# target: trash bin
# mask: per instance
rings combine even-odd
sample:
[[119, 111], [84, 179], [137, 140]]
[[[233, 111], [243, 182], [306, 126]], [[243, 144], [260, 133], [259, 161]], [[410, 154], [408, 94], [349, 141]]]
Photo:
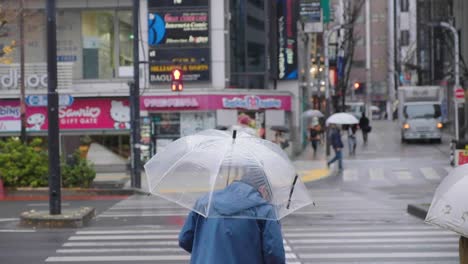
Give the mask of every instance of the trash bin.
[[453, 160], [453, 166], [457, 167], [458, 166], [468, 163], [468, 140], [461, 140], [457, 141], [453, 140], [451, 144], [452, 153], [451, 156], [451, 160]]

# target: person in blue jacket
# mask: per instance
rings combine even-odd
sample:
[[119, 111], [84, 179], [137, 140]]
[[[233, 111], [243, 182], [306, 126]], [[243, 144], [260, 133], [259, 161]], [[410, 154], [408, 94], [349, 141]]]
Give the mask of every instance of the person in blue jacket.
[[335, 157], [326, 164], [329, 166], [336, 161], [338, 161], [338, 166], [340, 171], [343, 170], [342, 159], [342, 153], [343, 145], [339, 128], [335, 125], [333, 125], [335, 124], [331, 125], [331, 130], [330, 143], [333, 148], [335, 153]]
[[[273, 206], [267, 201], [271, 199], [271, 192], [266, 181], [258, 177], [259, 172], [251, 171], [239, 181], [234, 181], [222, 190], [213, 192], [211, 206], [208, 219], [194, 211], [190, 212], [179, 235], [179, 246], [191, 254], [191, 264], [216, 264], [220, 263], [227, 264], [259, 263], [272, 264], [286, 264], [280, 221], [264, 219], [276, 219]], [[197, 201], [195, 208], [207, 208], [209, 196], [207, 195]]]

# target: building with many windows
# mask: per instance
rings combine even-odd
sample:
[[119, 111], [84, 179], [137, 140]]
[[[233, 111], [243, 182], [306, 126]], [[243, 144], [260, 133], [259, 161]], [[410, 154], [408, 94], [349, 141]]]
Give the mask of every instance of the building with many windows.
[[[300, 110], [298, 103], [296, 37], [295, 17], [296, 7], [293, 1], [275, 1], [274, 6], [265, 0], [140, 0], [140, 103], [142, 144], [148, 146], [142, 156], [150, 156], [175, 139], [202, 130], [220, 126], [247, 125], [257, 130], [260, 136], [273, 140], [274, 134], [269, 128], [274, 125], [285, 125], [292, 128], [291, 139], [297, 138], [300, 122], [297, 114]], [[124, 156], [129, 156], [130, 113], [128, 81], [133, 78], [133, 47], [132, 0], [99, 0], [89, 1], [57, 0], [58, 93], [62, 96], [59, 114], [62, 147], [67, 153], [77, 148], [83, 135], [88, 135]], [[46, 136], [48, 123], [45, 99], [47, 92], [45, 6], [45, 0], [25, 0], [24, 32], [27, 129], [29, 135]], [[19, 103], [20, 53], [17, 47], [11, 54], [11, 63], [1, 63], [0, 68], [0, 135], [18, 135], [20, 130]], [[0, 44], [19, 39], [20, 24], [13, 17], [2, 29]], [[170, 90], [170, 72], [176, 66], [184, 71], [184, 91], [176, 93]], [[17, 12], [19, 0], [2, 1], [2, 8]]]

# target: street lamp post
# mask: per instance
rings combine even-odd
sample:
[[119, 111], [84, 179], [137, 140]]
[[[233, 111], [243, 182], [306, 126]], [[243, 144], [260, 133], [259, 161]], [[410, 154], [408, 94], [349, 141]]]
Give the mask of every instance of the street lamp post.
[[[459, 58], [459, 38], [458, 33], [455, 27], [454, 27], [450, 24], [446, 22], [435, 22], [431, 23], [428, 23], [429, 26], [439, 26], [447, 29], [451, 31], [454, 37], [454, 48], [455, 52], [454, 57], [454, 74], [455, 82], [453, 92], [454, 90], [453, 94], [455, 97], [455, 90], [459, 88], [460, 86], [460, 81]], [[454, 97], [454, 104], [455, 110], [454, 114], [455, 133], [455, 138], [458, 142], [459, 138], [459, 129], [458, 104]], [[465, 121], [467, 118], [467, 109], [465, 106]]]
[[[326, 102], [325, 117], [327, 120], [330, 115], [330, 90], [329, 67], [329, 48], [328, 46], [332, 33], [341, 29], [345, 29], [350, 27], [353, 26], [349, 24], [346, 24], [342, 25], [337, 25], [325, 31], [323, 35], [324, 58], [324, 62], [325, 90], [325, 96]], [[327, 131], [327, 135], [325, 136], [326, 144], [326, 156], [330, 155], [330, 145], [328, 139], [328, 129]]]

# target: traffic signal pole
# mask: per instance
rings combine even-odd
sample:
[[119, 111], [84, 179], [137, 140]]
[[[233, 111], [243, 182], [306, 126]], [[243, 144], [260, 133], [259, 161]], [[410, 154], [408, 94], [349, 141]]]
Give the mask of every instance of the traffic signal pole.
[[[324, 73], [325, 83], [325, 93], [326, 105], [325, 120], [327, 120], [331, 114], [330, 103], [331, 105], [330, 94], [330, 89], [329, 66], [329, 44], [330, 38], [333, 32], [343, 29], [351, 27], [353, 25], [344, 24], [346, 25], [337, 25], [328, 30], [325, 30], [323, 36], [324, 58], [324, 67], [325, 75]], [[326, 127], [327, 126], [325, 139], [326, 145], [326, 155], [329, 156], [330, 154], [330, 143], [328, 137], [328, 127], [326, 123]]]
[[60, 164], [59, 141], [58, 94], [56, 90], [57, 86], [57, 54], [56, 31], [56, 4], [55, 0], [47, 0], [46, 6], [47, 24], [47, 63], [48, 85], [48, 146], [49, 168], [49, 176], [48, 180], [49, 184], [49, 207], [50, 215], [57, 215], [61, 214], [61, 185]]
[[139, 14], [140, 0], [133, 0], [133, 71], [133, 83], [130, 83], [130, 103], [131, 125], [131, 187], [136, 188], [141, 188], [141, 162], [140, 137], [141, 139], [140, 130], [140, 102], [139, 67], [140, 62], [139, 59]]

